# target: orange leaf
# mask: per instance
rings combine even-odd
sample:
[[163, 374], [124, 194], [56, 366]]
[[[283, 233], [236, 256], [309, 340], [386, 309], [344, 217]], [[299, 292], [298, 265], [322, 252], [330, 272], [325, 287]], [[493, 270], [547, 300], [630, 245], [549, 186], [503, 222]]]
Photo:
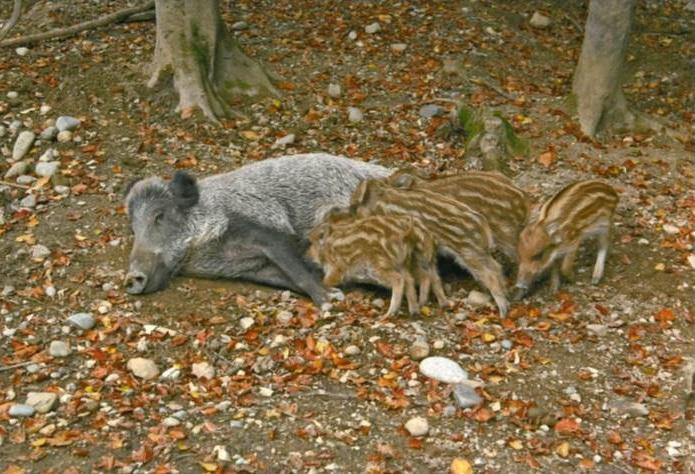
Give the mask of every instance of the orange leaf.
[[473, 419], [474, 419], [479, 422], [486, 422], [490, 420], [490, 419], [494, 417], [494, 413], [488, 409], [483, 407], [479, 408], [481, 409], [476, 410], [476, 411], [473, 415]]
[[4, 470], [2, 474], [24, 474], [26, 471], [22, 468], [16, 465], [12, 464], [13, 465], [10, 465]]
[[579, 425], [574, 419], [570, 418], [564, 418], [558, 422], [555, 426], [555, 431], [558, 433], [574, 433], [579, 431]]
[[553, 152], [552, 151], [548, 151], [543, 153], [538, 157], [538, 162], [547, 168], [551, 166], [555, 160], [555, 156]]
[[675, 317], [672, 310], [670, 309], [661, 309], [655, 316], [655, 320], [659, 322], [669, 322], [674, 321]]

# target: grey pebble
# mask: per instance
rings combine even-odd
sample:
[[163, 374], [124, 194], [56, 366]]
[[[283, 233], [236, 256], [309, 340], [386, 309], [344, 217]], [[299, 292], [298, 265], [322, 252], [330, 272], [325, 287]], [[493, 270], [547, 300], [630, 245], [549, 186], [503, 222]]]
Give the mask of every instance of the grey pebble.
[[46, 141], [50, 141], [55, 139], [59, 131], [58, 130], [55, 126], [51, 126], [46, 128], [40, 133], [39, 138]]
[[66, 131], [71, 131], [80, 126], [81, 121], [73, 117], [67, 116], [60, 116], [56, 121], [56, 125], [55, 125], [59, 132]]
[[362, 111], [358, 108], [354, 107], [348, 107], [348, 120], [351, 122], [359, 122], [363, 120], [363, 115]]
[[15, 142], [12, 153], [12, 160], [15, 161], [22, 159], [27, 153], [31, 148], [33, 144], [36, 137], [32, 131], [25, 130], [19, 134]]
[[429, 118], [437, 116], [443, 114], [443, 109], [437, 105], [433, 104], [426, 104], [421, 107], [419, 111], [419, 115], [424, 118]]
[[83, 313], [76, 313], [70, 316], [67, 320], [72, 325], [84, 330], [88, 330], [94, 327], [95, 323], [95, 319], [91, 313], [81, 312]]
[[59, 168], [60, 162], [56, 161], [51, 161], [49, 162], [39, 162], [35, 168], [35, 172], [38, 176], [45, 177], [49, 178], [53, 176]]
[[36, 196], [33, 194], [29, 194], [23, 198], [20, 202], [20, 207], [32, 209], [36, 206], [37, 200]]
[[13, 404], [9, 409], [8, 414], [12, 417], [29, 417], [35, 414], [35, 409], [31, 406], [24, 404]]
[[17, 161], [12, 165], [4, 175], [5, 179], [14, 178], [14, 177], [22, 175], [26, 173], [29, 167], [29, 161]]
[[67, 357], [71, 353], [71, 349], [69, 345], [65, 342], [57, 340], [55, 340], [50, 343], [49, 350], [49, 354], [53, 357]]

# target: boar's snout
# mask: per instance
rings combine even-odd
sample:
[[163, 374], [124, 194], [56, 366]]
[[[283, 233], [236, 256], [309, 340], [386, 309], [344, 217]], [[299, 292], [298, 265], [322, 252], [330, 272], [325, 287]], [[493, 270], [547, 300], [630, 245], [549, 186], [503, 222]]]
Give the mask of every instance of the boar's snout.
[[130, 294], [139, 294], [144, 293], [147, 286], [147, 275], [140, 271], [130, 271], [126, 276], [125, 281], [125, 285], [126, 291]]

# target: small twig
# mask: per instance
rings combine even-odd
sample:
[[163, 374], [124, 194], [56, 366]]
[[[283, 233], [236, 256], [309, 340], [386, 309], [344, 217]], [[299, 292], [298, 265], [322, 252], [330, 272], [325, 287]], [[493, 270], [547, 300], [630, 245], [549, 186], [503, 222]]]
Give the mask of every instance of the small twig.
[[23, 362], [10, 365], [6, 366], [0, 366], [0, 372], [8, 371], [11, 370], [35, 364], [35, 362], [31, 361], [26, 361], [28, 362]]
[[516, 97], [507, 93], [500, 88], [494, 84], [490, 82], [483, 79], [473, 79], [472, 82], [476, 84], [483, 85], [487, 87], [503, 97], [513, 101], [516, 100]]
[[21, 15], [21, 8], [22, 4], [21, 0], [15, 0], [14, 3], [13, 10], [9, 19], [3, 26], [0, 30], [0, 39], [4, 38], [17, 23]]
[[11, 39], [0, 42], [0, 47], [16, 46], [20, 45], [31, 44], [46, 40], [69, 37], [86, 30], [92, 29], [121, 21], [137, 13], [140, 13], [150, 9], [154, 6], [154, 0], [149, 0], [139, 6], [124, 9], [96, 19], [74, 25], [69, 27], [56, 29], [46, 32]]
[[6, 181], [2, 180], [0, 180], [0, 185], [4, 185], [21, 189], [25, 189], [26, 190], [31, 189], [30, 186], [24, 185], [19, 184]]

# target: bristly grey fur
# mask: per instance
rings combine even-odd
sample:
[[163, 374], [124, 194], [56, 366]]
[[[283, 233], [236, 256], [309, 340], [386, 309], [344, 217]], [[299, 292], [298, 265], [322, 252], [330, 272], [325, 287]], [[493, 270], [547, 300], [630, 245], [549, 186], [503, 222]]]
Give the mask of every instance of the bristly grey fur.
[[[332, 207], [347, 207], [352, 192], [362, 179], [386, 177], [391, 172], [383, 167], [322, 153], [315, 153], [280, 157], [251, 164], [234, 171], [201, 179], [197, 183], [199, 198], [195, 204], [181, 209], [180, 222], [174, 235], [166, 236], [164, 248], [155, 248], [147, 241], [152, 229], [146, 229], [148, 218], [163, 207], [173, 206], [175, 199], [170, 183], [154, 176], [135, 183], [126, 195], [126, 205], [136, 238], [131, 259], [131, 271], [139, 265], [133, 258], [136, 247], [149, 247], [172, 270], [178, 273], [210, 277], [240, 278], [308, 292], [297, 279], [310, 278], [297, 267], [296, 256], [300, 259], [310, 231]], [[287, 274], [288, 268], [279, 269], [278, 258], [283, 267], [287, 263], [290, 271], [302, 273], [302, 277]], [[316, 282], [302, 282], [311, 286]]]

